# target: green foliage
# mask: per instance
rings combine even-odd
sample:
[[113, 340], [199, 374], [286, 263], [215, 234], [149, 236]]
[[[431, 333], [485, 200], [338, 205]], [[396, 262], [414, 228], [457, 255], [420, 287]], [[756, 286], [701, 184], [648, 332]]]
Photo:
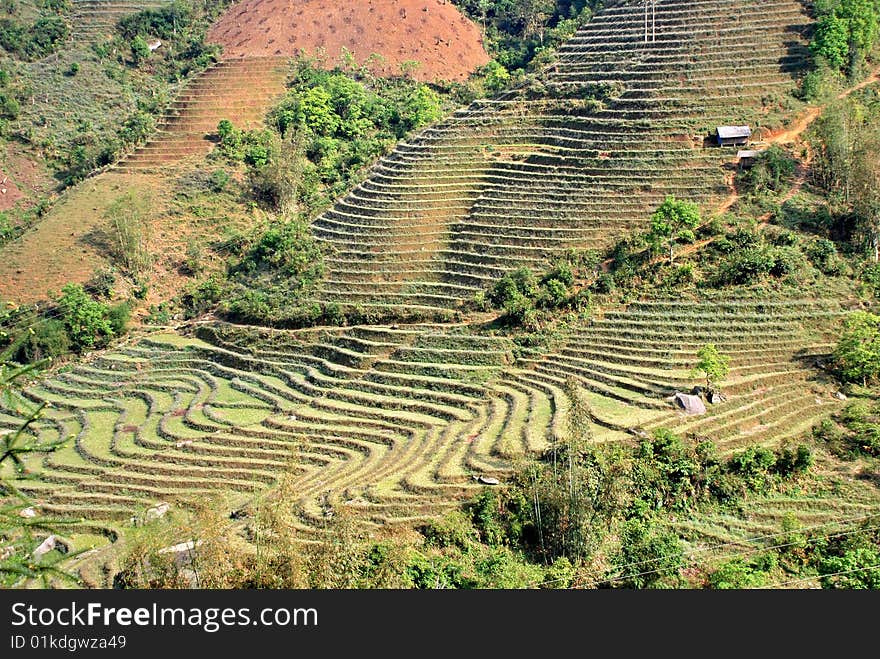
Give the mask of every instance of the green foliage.
[[875, 0], [836, 0], [832, 2], [823, 2], [817, 3], [818, 18], [816, 31], [810, 46], [812, 53], [835, 70], [847, 68], [851, 74], [856, 73], [860, 66], [875, 47], [880, 36], [880, 4]]
[[719, 382], [725, 379], [729, 373], [730, 367], [730, 357], [720, 353], [714, 344], [707, 344], [700, 349], [697, 354], [698, 361], [694, 368], [694, 372], [705, 374], [707, 387], [711, 389]]
[[163, 40], [170, 39], [178, 32], [191, 26], [196, 18], [196, 13], [192, 5], [186, 2], [176, 1], [167, 6], [144, 10], [124, 17], [118, 22], [117, 29], [124, 38], [130, 40], [140, 37], [154, 36]]
[[228, 269], [225, 279], [212, 278], [201, 284], [187, 295], [185, 302], [191, 313], [202, 313], [209, 308], [216, 307], [220, 313], [235, 321], [295, 327], [311, 326], [325, 319], [332, 310], [329, 306], [306, 304], [303, 298], [317, 286], [324, 274], [323, 256], [305, 221], [295, 220], [275, 222], [266, 230], [255, 237]]
[[776, 567], [777, 560], [774, 554], [770, 553], [748, 560], [741, 558], [734, 558], [718, 566], [708, 577], [708, 587], [715, 590], [744, 589], [760, 588], [768, 584], [768, 572]]
[[845, 271], [846, 265], [845, 261], [839, 255], [836, 244], [830, 240], [821, 238], [816, 240], [805, 249], [806, 254], [815, 267], [824, 274], [830, 276], [837, 276], [841, 274]]
[[769, 193], [779, 193], [788, 187], [795, 173], [796, 163], [793, 157], [779, 146], [774, 145], [762, 153], [753, 166], [740, 172], [737, 177], [737, 183], [740, 188], [753, 194]]
[[58, 319], [49, 319], [37, 323], [27, 331], [22, 333], [7, 352], [10, 359], [16, 362], [26, 364], [37, 363], [45, 359], [60, 357], [69, 354], [72, 349], [72, 344], [64, 322]]
[[226, 188], [231, 178], [229, 174], [224, 169], [217, 169], [210, 174], [210, 188], [212, 192], [219, 193], [223, 192]]
[[684, 555], [681, 541], [673, 533], [657, 529], [640, 519], [630, 519], [623, 525], [620, 551], [614, 556], [613, 563], [616, 568], [615, 580], [620, 587], [629, 588], [643, 588], [674, 587], [681, 570], [684, 566]]
[[834, 352], [834, 359], [837, 370], [841, 377], [847, 381], [867, 383], [867, 381], [876, 379], [880, 373], [880, 317], [868, 312], [858, 311], [852, 313], [845, 319], [842, 333]]
[[136, 276], [145, 272], [151, 267], [152, 257], [147, 248], [151, 203], [149, 198], [129, 192], [114, 201], [106, 210], [105, 216], [112, 230], [113, 238], [113, 257], [130, 273]]
[[55, 52], [68, 37], [70, 33], [69, 26], [61, 17], [51, 15], [38, 18], [32, 25], [25, 25], [11, 18], [0, 18], [0, 48], [24, 60], [35, 60], [43, 58]]
[[136, 65], [140, 65], [149, 58], [151, 52], [145, 39], [141, 35], [137, 35], [130, 41], [130, 48], [132, 60]]
[[504, 318], [510, 325], [535, 328], [539, 309], [551, 310], [569, 307], [579, 307], [590, 303], [587, 295], [573, 296], [575, 276], [571, 263], [564, 258], [556, 263], [539, 279], [531, 269], [523, 267], [506, 274], [494, 284], [492, 288], [477, 300], [478, 305], [490, 306], [504, 311]]
[[511, 78], [509, 71], [502, 65], [493, 59], [479, 72], [485, 77], [485, 86], [487, 91], [491, 94], [496, 94], [502, 91], [509, 85]]
[[823, 588], [830, 589], [862, 590], [867, 589], [880, 591], [880, 546], [862, 541], [844, 549], [840, 554], [824, 557], [819, 565], [819, 571]]
[[126, 301], [108, 308], [107, 319], [113, 336], [123, 336], [127, 331], [131, 315], [131, 307]]
[[829, 14], [821, 18], [818, 22], [814, 39], [810, 45], [811, 50], [815, 56], [821, 57], [832, 67], [839, 70], [848, 64], [851, 56], [850, 52], [849, 29], [848, 21], [833, 14]]
[[678, 200], [673, 196], [667, 196], [664, 201], [651, 218], [651, 228], [647, 238], [649, 242], [657, 251], [664, 246], [668, 247], [670, 264], [674, 261], [674, 249], [676, 244], [680, 242], [693, 242], [695, 238], [694, 231], [699, 225], [701, 221], [699, 206], [692, 202]]
[[880, 258], [880, 173], [880, 161], [876, 156], [880, 147], [880, 103], [870, 101], [870, 96], [864, 99], [857, 95], [852, 95], [846, 99], [833, 102], [811, 130], [810, 141], [815, 155], [813, 169], [815, 182], [825, 193], [839, 234], [870, 254], [875, 262]]
[[[33, 503], [14, 486], [10, 477], [0, 475], [0, 588], [20, 587], [29, 580], [38, 580], [46, 588], [54, 576], [77, 583], [77, 579], [60, 568], [59, 563], [70, 556], [61, 551], [38, 552], [36, 548], [66, 522], [38, 515], [28, 518], [21, 513]], [[23, 471], [25, 459], [30, 455], [50, 453], [58, 449], [66, 442], [66, 438], [53, 442], [40, 442], [29, 428], [42, 417], [45, 404], [35, 405], [18, 393], [15, 387], [15, 381], [33, 375], [44, 363], [15, 368], [4, 363], [0, 368], [0, 402], [5, 410], [14, 410], [22, 421], [0, 437], [0, 470], [8, 463], [18, 472]], [[59, 549], [66, 550], [62, 544]]]
[[528, 67], [532, 68], [546, 63], [547, 56], [561, 43], [573, 34], [578, 24], [588, 18], [601, 3], [593, 0], [452, 0], [455, 4], [482, 28], [488, 50], [499, 64], [509, 71], [522, 70]]
[[80, 350], [98, 348], [106, 345], [115, 334], [110, 319], [110, 309], [105, 305], [92, 299], [84, 290], [82, 286], [77, 284], [68, 284], [62, 290], [62, 296], [57, 300], [64, 324], [74, 349]]
[[826, 443], [830, 451], [843, 459], [853, 459], [861, 456], [880, 457], [880, 407], [879, 403], [872, 401], [857, 400], [849, 403], [841, 412], [823, 421], [813, 428], [813, 436], [818, 440]]
[[[769, 277], [782, 278], [798, 274], [806, 265], [806, 261], [801, 251], [793, 247], [783, 247], [768, 245], [760, 238], [756, 244], [732, 250], [730, 254], [718, 264], [710, 283], [716, 287], [751, 285], [756, 284]], [[723, 249], [722, 245], [716, 246]]]
[[408, 93], [403, 100], [401, 120], [407, 130], [414, 130], [437, 121], [442, 117], [441, 100], [440, 95], [425, 84], [420, 84]]

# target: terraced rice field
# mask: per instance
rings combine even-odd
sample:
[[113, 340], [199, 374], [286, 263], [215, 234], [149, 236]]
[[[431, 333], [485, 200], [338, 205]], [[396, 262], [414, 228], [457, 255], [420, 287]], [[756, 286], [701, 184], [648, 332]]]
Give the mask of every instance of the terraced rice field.
[[457, 334], [440, 327], [385, 328], [364, 327], [340, 331], [322, 331], [253, 340], [253, 334], [205, 328], [200, 332], [214, 343], [160, 337], [96, 359], [29, 389], [27, 397], [51, 403], [51, 410], [37, 431], [44, 437], [74, 436], [74, 444], [36, 466], [41, 480], [25, 486], [52, 511], [102, 520], [126, 520], [134, 508], [160, 500], [179, 500], [220, 489], [249, 497], [275, 480], [282, 471], [293, 468], [303, 507], [303, 523], [320, 514], [319, 502], [349, 502], [375, 523], [392, 523], [432, 515], [448, 508], [471, 484], [470, 473], [494, 473], [507, 468], [493, 454], [493, 445], [503, 443], [505, 451], [514, 451], [519, 440], [500, 436], [510, 429], [495, 425], [496, 435], [481, 436], [481, 428], [496, 420], [486, 413], [484, 385], [511, 361], [511, 346], [504, 340]]
[[[596, 421], [607, 430], [598, 437], [619, 438], [620, 431], [670, 429], [685, 436], [711, 438], [723, 452], [762, 442], [774, 444], [807, 432], [815, 422], [836, 409], [833, 384], [824, 382], [815, 363], [827, 358], [834, 347], [830, 331], [846, 311], [839, 301], [792, 300], [697, 302], [682, 300], [654, 300], [635, 303], [625, 310], [611, 311], [587, 326], [573, 332], [564, 347], [556, 353], [522, 360], [530, 370], [521, 376], [559, 388], [566, 377], [573, 376], [591, 393]], [[711, 342], [731, 358], [731, 371], [722, 388], [730, 399], [711, 408], [707, 416], [689, 417], [674, 410], [667, 399], [677, 391], [687, 392], [702, 382], [692, 373], [698, 349]]]
[[[649, 428], [663, 427], [716, 440], [723, 453], [753, 442], [776, 444], [838, 408], [831, 387], [818, 381], [813, 361], [829, 349], [815, 338], [844, 311], [839, 304], [782, 300], [775, 302], [674, 303], [670, 301], [640, 302], [572, 333], [560, 351], [514, 359], [514, 345], [506, 338], [482, 335], [469, 326], [371, 326], [283, 332], [210, 324], [195, 326], [196, 339], [164, 334], [100, 356], [28, 388], [27, 399], [51, 404], [47, 416], [35, 429], [42, 438], [74, 437], [71, 446], [30, 465], [37, 478], [22, 485], [49, 511], [110, 523], [128, 519], [134, 510], [168, 500], [183, 506], [188, 499], [221, 490], [243, 503], [288, 472], [298, 499], [302, 538], [315, 536], [326, 505], [346, 504], [371, 525], [404, 524], [438, 515], [475, 491], [478, 476], [508, 477], [515, 458], [540, 451], [563, 432], [569, 404], [562, 387], [573, 376], [587, 392], [596, 419], [595, 434], [599, 441], [618, 441]], [[665, 398], [700, 381], [689, 374], [697, 348], [711, 339], [732, 356], [733, 371], [724, 388], [730, 398], [704, 417], [682, 418]], [[7, 411], [0, 424], [11, 428], [17, 419]]]
[[158, 130], [148, 143], [123, 160], [116, 168], [123, 172], [148, 171], [179, 164], [207, 154], [214, 146], [213, 138], [216, 134], [218, 123], [226, 118], [238, 128], [249, 130], [262, 126], [264, 116], [272, 106], [285, 93], [289, 58], [268, 57], [224, 60], [205, 71], [188, 83], [175, 99], [165, 116], [160, 119]]
[[72, 10], [70, 18], [71, 32], [73, 38], [80, 41], [98, 41], [112, 35], [118, 21], [126, 16], [148, 9], [154, 9], [170, 4], [172, 0], [72, 0]]
[[[579, 382], [591, 406], [597, 442], [624, 441], [664, 426], [692, 439], [708, 437], [725, 453], [756, 443], [774, 445], [798, 435], [841, 405], [816, 363], [830, 352], [832, 329], [847, 310], [846, 300], [647, 300], [608, 310], [567, 334], [557, 348], [522, 352], [507, 338], [485, 333], [479, 325], [410, 324], [276, 331], [203, 322], [183, 334], [159, 334], [94, 357], [30, 386], [25, 397], [51, 406], [33, 430], [46, 440], [71, 436], [70, 447], [30, 462], [32, 477], [19, 483], [46, 511], [89, 519], [88, 532], [124, 525], [132, 513], [163, 501], [179, 506], [212, 492], [229, 493], [231, 506], [242, 505], [289, 473], [302, 540], [317, 538], [327, 506], [346, 505], [372, 527], [405, 524], [442, 514], [479, 487], [476, 476], [508, 477], [518, 457], [542, 450], [564, 432], [569, 402], [562, 389], [570, 377]], [[321, 299], [377, 309], [452, 309], [514, 266], [542, 266], [565, 249], [601, 247], [642, 223], [667, 193], [698, 200], [708, 209], [727, 192], [722, 166], [733, 152], [703, 147], [703, 138], [715, 124], [759, 124], [773, 97], [790, 90], [805, 57], [803, 33], [809, 21], [800, 2], [711, 0], [693, 2], [658, 1], [656, 38], [645, 42], [643, 6], [635, 2], [612, 2], [564, 48], [542, 84], [477, 103], [407, 142], [377, 164], [368, 179], [312, 224], [316, 236], [332, 248]], [[222, 63], [197, 80], [165, 133], [121, 166], [134, 170], [162, 167], [206, 148], [204, 136], [233, 110], [258, 120], [256, 106], [225, 106], [224, 93], [244, 98], [251, 61]], [[673, 408], [669, 396], [702, 383], [691, 372], [699, 347], [712, 342], [733, 359], [724, 390], [729, 398], [700, 417], [684, 417]], [[791, 497], [759, 502], [752, 517], [735, 523], [721, 518], [682, 522], [682, 529], [702, 539], [742, 537], [801, 502]], [[283, 87], [282, 68], [277, 60], [264, 60], [261, 104]], [[0, 429], [14, 427], [20, 420], [13, 410], [0, 412]], [[825, 496], [821, 509], [831, 516], [834, 502]], [[870, 505], [856, 502], [847, 514]]]
[[505, 272], [520, 265], [543, 267], [549, 258], [571, 248], [602, 248], [632, 228], [641, 227], [667, 193], [698, 201], [709, 211], [728, 193], [722, 164], [735, 158], [732, 150], [704, 148], [704, 139], [715, 125], [750, 124], [757, 129], [777, 97], [792, 90], [807, 53], [803, 35], [811, 23], [801, 2], [776, 0], [760, 3], [731, 0], [657, 3], [656, 36], [645, 42], [644, 3], [618, 1], [602, 11], [561, 48], [557, 62], [546, 71], [541, 83], [476, 103], [404, 143], [375, 166], [370, 177], [313, 223], [316, 236], [336, 249], [321, 299], [391, 310], [408, 307], [453, 308]]

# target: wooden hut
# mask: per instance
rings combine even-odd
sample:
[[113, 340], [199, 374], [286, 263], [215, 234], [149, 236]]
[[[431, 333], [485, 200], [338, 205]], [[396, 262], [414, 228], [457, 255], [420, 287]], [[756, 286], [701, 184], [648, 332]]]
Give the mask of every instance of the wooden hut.
[[746, 146], [749, 144], [752, 134], [750, 126], [721, 126], [716, 128], [716, 141], [719, 146]]

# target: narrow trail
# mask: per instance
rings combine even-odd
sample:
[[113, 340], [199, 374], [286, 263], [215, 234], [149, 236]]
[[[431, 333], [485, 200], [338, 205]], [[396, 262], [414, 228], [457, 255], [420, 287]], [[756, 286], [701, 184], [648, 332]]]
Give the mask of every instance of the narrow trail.
[[[771, 146], [783, 146], [797, 143], [810, 126], [821, 117], [827, 108], [827, 105], [809, 107], [804, 114], [800, 116], [792, 126], [783, 130], [772, 133], [763, 141]], [[808, 148], [806, 158], [798, 162], [798, 168], [793, 186], [785, 196], [780, 200], [780, 204], [787, 202], [799, 193], [805, 183], [813, 155]], [[880, 66], [861, 82], [843, 91], [836, 96], [834, 100], [841, 100], [880, 81]], [[734, 182], [735, 174], [730, 174], [726, 182], [732, 193], [714, 210], [714, 215], [719, 216], [730, 210], [739, 200], [739, 194], [735, 187]], [[769, 214], [758, 219], [764, 224], [769, 218]]]
[[[769, 134], [763, 142], [770, 146], [780, 146], [796, 144], [813, 123], [821, 117], [827, 108], [828, 104], [808, 108], [790, 128]], [[812, 151], [807, 145], [805, 158], [798, 160], [794, 179], [791, 187], [783, 197], [779, 199], [779, 205], [785, 204], [799, 194], [806, 182], [814, 156]], [[725, 214], [739, 201], [740, 197], [735, 185], [735, 171], [726, 176], [725, 182], [732, 192], [713, 212], [712, 217], [719, 217]], [[843, 91], [835, 97], [835, 100], [841, 100], [880, 81], [880, 66], [863, 81]], [[707, 238], [682, 247], [676, 254], [676, 258], [687, 257], [713, 242], [716, 238]], [[767, 224], [773, 215], [769, 212], [758, 218], [759, 227]], [[666, 256], [658, 256], [651, 260], [651, 266], [666, 261]], [[602, 263], [602, 270], [608, 272], [611, 260]]]

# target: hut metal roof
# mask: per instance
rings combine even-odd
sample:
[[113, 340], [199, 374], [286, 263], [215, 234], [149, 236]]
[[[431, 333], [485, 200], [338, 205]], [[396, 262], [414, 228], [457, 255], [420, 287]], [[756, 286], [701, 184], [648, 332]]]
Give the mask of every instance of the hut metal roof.
[[751, 128], [748, 126], [722, 126], [717, 128], [718, 137], [722, 139], [750, 138], [752, 134]]

